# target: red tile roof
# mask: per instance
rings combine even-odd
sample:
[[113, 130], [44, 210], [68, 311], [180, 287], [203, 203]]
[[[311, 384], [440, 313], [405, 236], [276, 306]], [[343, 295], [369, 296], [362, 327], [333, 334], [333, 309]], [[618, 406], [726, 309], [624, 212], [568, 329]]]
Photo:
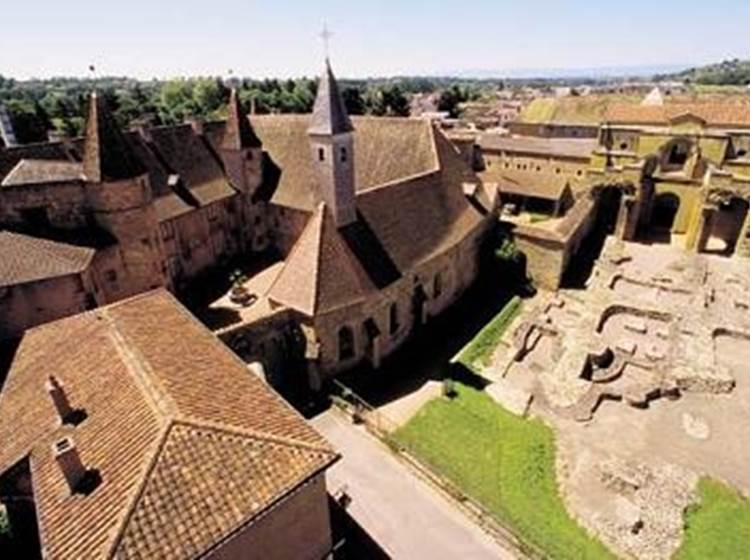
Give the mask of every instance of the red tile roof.
[[21, 185], [63, 182], [82, 180], [83, 176], [82, 166], [81, 163], [62, 160], [48, 160], [22, 159], [16, 165], [1, 182], [2, 186], [17, 186]]
[[80, 273], [88, 268], [95, 254], [95, 248], [82, 247], [6, 231], [0, 231], [0, 287], [20, 284]]
[[[437, 162], [433, 144], [430, 122], [419, 119], [376, 117], [353, 117], [355, 188], [360, 191], [437, 169]], [[251, 122], [271, 160], [281, 169], [281, 175], [272, 199], [272, 203], [311, 212], [315, 211], [316, 201], [313, 190], [316, 186], [309, 136], [307, 130], [310, 123], [310, 115], [264, 115], [251, 117]]]
[[[118, 303], [26, 331], [0, 397], [0, 473], [29, 456], [42, 543], [48, 557], [66, 559], [114, 557], [194, 558], [272, 505], [287, 492], [329, 466], [338, 457], [328, 443], [227, 348], [162, 289]], [[72, 435], [85, 466], [99, 470], [102, 482], [92, 493], [71, 495], [49, 447], [65, 435]], [[60, 425], [44, 384], [51, 374], [62, 384], [73, 407], [85, 409], [87, 417], [78, 426]]]
[[687, 115], [693, 115], [703, 120], [710, 125], [725, 127], [745, 127], [750, 126], [750, 103], [726, 102], [724, 103], [674, 103], [656, 106], [621, 104], [611, 106], [605, 114], [605, 120], [613, 123], [634, 124], [666, 124], [677, 118]]
[[555, 156], [582, 159], [590, 159], [591, 155], [597, 144], [597, 139], [542, 138], [518, 136], [514, 137], [488, 133], [482, 135], [479, 140], [479, 145], [483, 150], [500, 151]]
[[337, 229], [330, 212], [322, 202], [309, 221], [285, 262], [283, 268], [270, 289], [268, 295], [272, 300], [310, 316], [323, 313], [362, 300], [368, 292], [372, 292], [374, 288], [362, 266], [349, 248]]

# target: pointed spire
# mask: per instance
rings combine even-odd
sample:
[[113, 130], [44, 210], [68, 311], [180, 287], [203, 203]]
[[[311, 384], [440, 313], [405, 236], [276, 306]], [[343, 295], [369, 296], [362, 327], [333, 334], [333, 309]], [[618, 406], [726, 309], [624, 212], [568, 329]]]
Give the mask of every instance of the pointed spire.
[[222, 142], [222, 148], [237, 150], [248, 148], [256, 148], [261, 147], [261, 142], [255, 133], [251, 126], [247, 116], [241, 107], [236, 88], [232, 88], [228, 108], [228, 114], [225, 133]]
[[329, 59], [326, 57], [325, 70], [319, 82], [318, 89], [308, 133], [314, 135], [334, 135], [351, 132], [353, 128], [341, 96], [337, 82], [330, 65]]
[[85, 135], [83, 165], [84, 174], [87, 180], [93, 182], [113, 181], [131, 178], [144, 174], [146, 170], [133, 152], [106, 106], [104, 100], [99, 98], [94, 90], [91, 95]]

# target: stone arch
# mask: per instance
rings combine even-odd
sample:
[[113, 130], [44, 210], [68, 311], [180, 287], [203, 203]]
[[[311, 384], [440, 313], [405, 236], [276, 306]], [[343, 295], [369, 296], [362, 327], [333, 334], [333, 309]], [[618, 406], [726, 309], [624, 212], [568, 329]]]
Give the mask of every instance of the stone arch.
[[671, 232], [680, 206], [680, 198], [677, 194], [670, 192], [655, 194], [653, 201], [650, 224], [649, 224], [652, 229], [664, 232]]

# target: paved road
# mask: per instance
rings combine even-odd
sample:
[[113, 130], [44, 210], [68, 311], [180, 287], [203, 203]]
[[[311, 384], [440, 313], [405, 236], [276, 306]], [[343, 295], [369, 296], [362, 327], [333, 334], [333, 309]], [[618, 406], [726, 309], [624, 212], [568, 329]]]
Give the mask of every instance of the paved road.
[[480, 560], [485, 559], [514, 558], [432, 488], [417, 478], [380, 443], [359, 426], [355, 426], [333, 408], [313, 420], [313, 424], [344, 456], [327, 474], [329, 492], [334, 492], [344, 484], [353, 500], [347, 512], [395, 559], [425, 559], [432, 560], [463, 559]]

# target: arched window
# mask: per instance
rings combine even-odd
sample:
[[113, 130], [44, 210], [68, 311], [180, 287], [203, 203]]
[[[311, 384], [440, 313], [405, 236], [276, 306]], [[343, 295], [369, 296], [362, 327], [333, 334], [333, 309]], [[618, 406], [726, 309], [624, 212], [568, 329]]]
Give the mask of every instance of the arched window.
[[319, 161], [324, 161], [325, 159], [325, 152], [324, 148], [320, 147], [319, 149], [318, 147], [318, 155]]
[[340, 328], [338, 335], [339, 353], [339, 360], [347, 360], [353, 358], [355, 353], [354, 350], [354, 337], [352, 329], [348, 325]]
[[399, 328], [398, 315], [398, 308], [396, 303], [392, 303], [390, 307], [389, 314], [389, 329], [391, 335], [397, 332]]
[[346, 147], [341, 147], [340, 153], [341, 161], [342, 162], [346, 162], [348, 158], [348, 155]]

